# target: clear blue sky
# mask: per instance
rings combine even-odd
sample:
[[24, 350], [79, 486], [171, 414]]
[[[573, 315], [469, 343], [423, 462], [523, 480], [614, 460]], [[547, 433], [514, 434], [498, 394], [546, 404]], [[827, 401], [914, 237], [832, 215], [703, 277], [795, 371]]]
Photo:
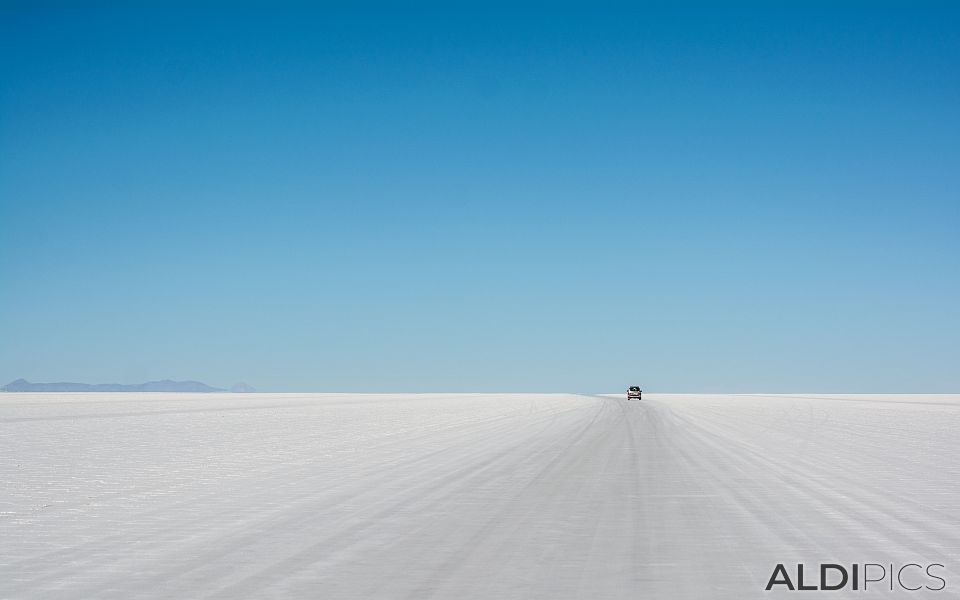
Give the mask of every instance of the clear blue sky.
[[134, 382], [157, 378], [196, 379], [224, 387], [241, 380], [275, 391], [607, 391], [635, 383], [659, 391], [960, 391], [960, 9], [956, 3], [880, 2], [553, 4], [547, 3], [365, 4], [191, 3], [143, 4], [6, 2], [0, 9], [0, 380]]

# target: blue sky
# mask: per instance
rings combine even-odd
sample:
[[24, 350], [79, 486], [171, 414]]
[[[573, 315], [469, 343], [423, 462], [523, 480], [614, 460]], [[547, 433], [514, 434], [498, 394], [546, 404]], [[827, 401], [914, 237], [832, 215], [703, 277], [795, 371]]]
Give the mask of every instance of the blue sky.
[[960, 114], [960, 9], [950, 3], [475, 3], [471, 4], [143, 3], [134, 7], [101, 3], [3, 3], [0, 15], [0, 380], [132, 382], [161, 378], [198, 379], [224, 387], [242, 379], [261, 389], [281, 391], [607, 391], [635, 383], [660, 391], [960, 391]]

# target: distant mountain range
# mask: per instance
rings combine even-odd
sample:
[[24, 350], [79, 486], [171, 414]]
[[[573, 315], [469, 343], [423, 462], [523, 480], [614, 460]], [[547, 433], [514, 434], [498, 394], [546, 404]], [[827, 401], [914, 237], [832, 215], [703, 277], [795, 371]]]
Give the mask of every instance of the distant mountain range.
[[33, 383], [20, 378], [0, 388], [0, 391], [9, 392], [185, 392], [196, 393], [225, 392], [229, 391], [241, 393], [256, 391], [252, 387], [244, 383], [238, 383], [229, 390], [213, 387], [197, 381], [180, 381], [166, 380], [154, 381], [138, 384], [91, 384], [68, 382], [42, 383]]

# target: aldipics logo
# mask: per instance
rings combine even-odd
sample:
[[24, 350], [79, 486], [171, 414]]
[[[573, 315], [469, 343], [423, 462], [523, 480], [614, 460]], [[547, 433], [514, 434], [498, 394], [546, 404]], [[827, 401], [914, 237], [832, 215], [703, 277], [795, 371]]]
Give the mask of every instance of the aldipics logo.
[[827, 563], [820, 564], [814, 573], [806, 572], [802, 563], [796, 565], [794, 574], [783, 564], [777, 564], [764, 590], [811, 591], [834, 591], [838, 590], [871, 591], [918, 591], [922, 590], [941, 591], [946, 590], [947, 584], [944, 574], [945, 565], [937, 563], [908, 563], [901, 565], [890, 563], [857, 563], [846, 565]]

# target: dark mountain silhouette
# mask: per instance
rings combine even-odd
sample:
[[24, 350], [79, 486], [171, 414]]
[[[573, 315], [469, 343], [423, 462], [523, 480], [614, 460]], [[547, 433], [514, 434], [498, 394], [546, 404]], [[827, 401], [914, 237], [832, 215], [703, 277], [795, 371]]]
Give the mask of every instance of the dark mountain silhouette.
[[42, 383], [32, 383], [23, 379], [18, 379], [2, 387], [0, 390], [7, 392], [190, 392], [194, 393], [219, 392], [228, 391], [221, 388], [216, 388], [197, 381], [177, 381], [167, 380], [153, 381], [140, 384], [91, 384], [68, 382]]

